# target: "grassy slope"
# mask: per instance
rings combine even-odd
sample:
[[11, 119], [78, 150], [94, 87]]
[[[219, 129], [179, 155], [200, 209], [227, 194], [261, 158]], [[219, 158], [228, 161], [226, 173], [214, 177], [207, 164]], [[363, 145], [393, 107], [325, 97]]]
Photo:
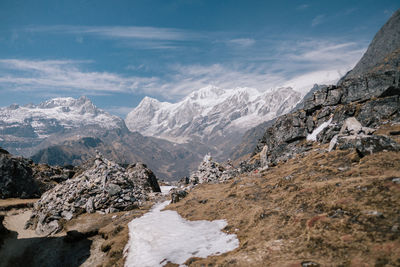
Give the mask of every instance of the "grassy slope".
[[[206, 184], [198, 186], [181, 202], [168, 206], [190, 220], [205, 220], [225, 219], [229, 222], [225, 232], [236, 233], [240, 241], [240, 247], [232, 252], [204, 259], [193, 258], [186, 262], [193, 266], [299, 266], [304, 261], [312, 261], [325, 266], [400, 266], [400, 185], [391, 180], [400, 177], [400, 152], [380, 152], [360, 159], [355, 151], [335, 151], [328, 153], [325, 146], [316, 146], [308, 155], [295, 158], [261, 173], [241, 176], [224, 184]], [[391, 127], [386, 126], [378, 131], [380, 134], [399, 129], [399, 125]]]

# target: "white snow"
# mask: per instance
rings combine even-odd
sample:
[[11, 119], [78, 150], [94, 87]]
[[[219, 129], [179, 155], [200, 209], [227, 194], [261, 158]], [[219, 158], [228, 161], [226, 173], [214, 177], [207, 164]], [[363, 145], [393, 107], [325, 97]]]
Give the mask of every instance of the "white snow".
[[37, 105], [32, 104], [23, 106], [18, 106], [14, 105], [9, 107], [4, 107], [0, 108], [0, 122], [6, 124], [6, 127], [12, 127], [29, 124], [40, 138], [43, 138], [48, 136], [47, 132], [50, 127], [63, 127], [64, 129], [77, 128], [85, 126], [97, 126], [106, 129], [113, 129], [118, 128], [123, 124], [121, 119], [116, 116], [111, 115], [104, 111], [97, 108], [87, 97], [81, 97], [77, 99], [68, 97], [64, 98], [57, 98], [51, 99]]
[[316, 141], [317, 135], [323, 130], [330, 125], [332, 121], [332, 116], [329, 120], [323, 123], [312, 132], [312, 133], [307, 136], [307, 141]]
[[161, 192], [163, 195], [167, 195], [171, 189], [175, 188], [177, 186], [160, 186]]
[[204, 258], [213, 255], [221, 254], [235, 249], [239, 246], [239, 242], [235, 234], [227, 234], [221, 231], [227, 224], [225, 220], [205, 221], [188, 221], [184, 219], [175, 211], [168, 210], [161, 211], [164, 207], [168, 205], [170, 201], [165, 201], [154, 206], [152, 210], [141, 217], [133, 220], [128, 225], [130, 238], [124, 250], [124, 253], [126, 257], [125, 266], [128, 267], [138, 266], [142, 267], [151, 266], [163, 266], [169, 262], [177, 264], [182, 264], [188, 259], [192, 257], [199, 257]]
[[182, 142], [188, 142], [193, 138], [207, 136], [211, 134], [222, 135], [232, 132], [242, 132], [263, 122], [288, 112], [297, 104], [300, 99], [301, 95], [290, 88], [280, 88], [273, 91], [261, 92], [254, 88], [242, 88], [224, 89], [213, 86], [209, 86], [193, 92], [180, 101], [175, 103], [161, 102], [146, 96], [139, 105], [127, 115], [125, 121], [128, 128], [132, 131], [137, 131], [144, 135]]

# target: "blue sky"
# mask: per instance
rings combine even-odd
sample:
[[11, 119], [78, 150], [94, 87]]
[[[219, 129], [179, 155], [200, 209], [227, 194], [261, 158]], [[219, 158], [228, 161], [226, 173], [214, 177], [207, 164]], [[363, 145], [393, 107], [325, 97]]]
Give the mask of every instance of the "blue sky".
[[364, 52], [374, 35], [400, 5], [399, 0], [327, 1], [276, 1], [178, 0], [174, 1], [162, 0], [109, 1], [93, 0], [72, 1], [42, 0], [0, 0], [0, 105], [35, 103], [54, 97], [87, 95], [99, 107], [121, 116], [136, 106], [145, 95], [151, 96], [164, 101], [177, 101], [192, 91], [211, 84], [224, 88], [243, 87], [253, 87], [263, 91], [284, 86], [291, 86], [297, 90], [304, 92], [315, 83], [332, 83], [352, 68]]

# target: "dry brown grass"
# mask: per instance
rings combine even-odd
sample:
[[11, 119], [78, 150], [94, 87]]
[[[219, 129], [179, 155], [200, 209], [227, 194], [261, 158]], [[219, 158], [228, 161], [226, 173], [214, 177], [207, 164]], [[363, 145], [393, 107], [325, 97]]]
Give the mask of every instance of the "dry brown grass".
[[240, 248], [220, 256], [214, 256], [206, 259], [192, 258], [187, 263], [191, 266], [299, 266], [304, 261], [313, 261], [325, 266], [400, 266], [400, 185], [391, 180], [396, 177], [400, 177], [400, 152], [381, 152], [360, 159], [354, 151], [334, 151], [329, 153], [324, 151], [325, 147], [316, 147], [308, 155], [289, 160], [260, 174], [244, 175], [224, 184], [210, 184], [198, 186], [182, 201], [168, 207], [175, 210], [185, 218], [191, 220], [204, 220], [226, 219], [229, 225], [223, 230], [230, 233], [236, 233], [240, 241]]

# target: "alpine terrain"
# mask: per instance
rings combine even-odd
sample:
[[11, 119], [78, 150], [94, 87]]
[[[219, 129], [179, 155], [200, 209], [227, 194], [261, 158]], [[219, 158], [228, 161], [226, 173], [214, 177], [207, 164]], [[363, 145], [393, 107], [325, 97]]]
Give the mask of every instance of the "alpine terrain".
[[[87, 98], [55, 98], [37, 105], [13, 106], [0, 108], [0, 266], [123, 266], [127, 267], [144, 266], [281, 266], [304, 267], [335, 266], [400, 266], [400, 8], [380, 29], [355, 67], [333, 85], [316, 85], [304, 96], [289, 87], [263, 92], [251, 88], [225, 89], [209, 86], [193, 92], [176, 103], [161, 102], [147, 96], [128, 114], [125, 121], [98, 108]], [[184, 40], [188, 32], [169, 29], [130, 27], [127, 33], [120, 28], [86, 27], [80, 32], [123, 38], [146, 39], [146, 45], [151, 46], [149, 34], [156, 29], [157, 38]], [[255, 43], [248, 39], [240, 39], [233, 42], [247, 49]], [[329, 18], [321, 17], [312, 23], [313, 29]], [[303, 12], [311, 6], [296, 7], [296, 12]], [[62, 27], [74, 33], [79, 29]]]
[[288, 87], [262, 93], [253, 88], [246, 88], [224, 89], [213, 86], [209, 86], [193, 92], [177, 103], [161, 102], [153, 98], [145, 97], [139, 105], [127, 115], [125, 120], [128, 128], [132, 131], [137, 131], [146, 136], [151, 136], [161, 138], [179, 143], [186, 143], [191, 142], [200, 143], [210, 147], [210, 152], [215, 152], [214, 156], [223, 160], [227, 159], [235, 145], [240, 142], [241, 138], [245, 131], [259, 124], [291, 111], [301, 99], [301, 94]]
[[149, 165], [161, 179], [171, 179], [186, 176], [200, 161], [203, 155], [209, 151], [198, 145], [196, 151], [191, 144], [181, 145], [151, 137], [145, 137], [137, 132], [130, 132], [121, 118], [110, 114], [96, 107], [88, 98], [83, 96], [78, 99], [70, 98], [55, 98], [36, 105], [30, 104], [22, 106], [14, 105], [7, 107], [0, 108], [0, 145], [11, 153], [32, 158], [35, 162], [61, 166], [68, 165], [78, 165], [95, 156], [97, 150], [120, 163], [143, 162]]

